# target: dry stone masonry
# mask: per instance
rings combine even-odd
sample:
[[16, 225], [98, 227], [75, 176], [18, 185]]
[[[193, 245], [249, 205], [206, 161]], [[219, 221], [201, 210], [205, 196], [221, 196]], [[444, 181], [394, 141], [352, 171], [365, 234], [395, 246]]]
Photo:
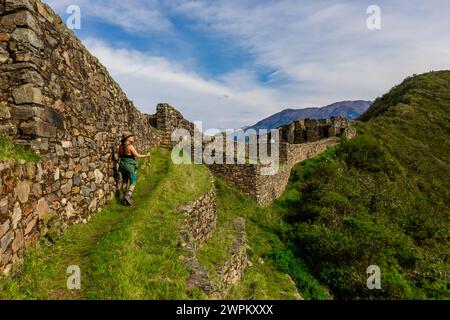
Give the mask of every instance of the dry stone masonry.
[[280, 166], [278, 171], [273, 175], [263, 175], [261, 170], [265, 167], [259, 163], [251, 164], [215, 164], [209, 165], [210, 170], [215, 174], [231, 185], [240, 190], [243, 194], [256, 200], [259, 205], [265, 206], [269, 205], [283, 193], [288, 182], [292, 167], [296, 164], [319, 155], [331, 147], [338, 145], [340, 142], [340, 135], [350, 139], [356, 135], [356, 130], [350, 126], [350, 122], [346, 119], [341, 117], [335, 117], [328, 120], [309, 120], [309, 119], [297, 121], [289, 125], [280, 127], [280, 152], [279, 156]]
[[163, 146], [170, 147], [170, 134], [163, 130], [172, 130], [177, 126], [188, 125], [179, 112], [166, 104], [158, 105], [156, 115], [141, 114], [105, 69], [64, 24], [50, 7], [37, 0], [0, 0], [0, 135], [5, 135], [42, 156], [42, 162], [33, 164], [16, 164], [10, 161], [0, 160], [0, 271], [8, 271], [13, 263], [22, 256], [24, 247], [46, 232], [49, 220], [63, 227], [80, 221], [86, 222], [91, 214], [100, 210], [115, 194], [119, 181], [117, 170], [117, 148], [121, 132], [130, 129], [137, 137], [137, 148], [142, 151], [152, 147]]
[[216, 192], [214, 185], [210, 191], [192, 203], [187, 204], [180, 209], [186, 215], [186, 222], [182, 230], [183, 242], [185, 243], [194, 250], [196, 250], [202, 246], [208, 239], [211, 235], [215, 228], [217, 223], [217, 215]]
[[[65, 227], [74, 223], [87, 222], [92, 214], [104, 207], [114, 196], [121, 182], [117, 170], [117, 149], [121, 132], [125, 130], [134, 132], [137, 139], [137, 148], [142, 151], [154, 147], [171, 148], [174, 144], [171, 140], [171, 133], [178, 128], [183, 128], [193, 135], [195, 129], [193, 124], [185, 119], [180, 112], [167, 104], [159, 104], [154, 115], [141, 114], [105, 69], [50, 8], [39, 0], [0, 0], [0, 135], [9, 136], [18, 143], [40, 155], [43, 160], [37, 163], [17, 163], [7, 160], [0, 160], [0, 271], [10, 271], [14, 262], [20, 260], [26, 247], [48, 231], [50, 225]], [[343, 134], [351, 138], [355, 133], [344, 118], [335, 118], [330, 121], [303, 120], [281, 128], [281, 159], [283, 164], [278, 173], [272, 176], [262, 176], [260, 164], [237, 165], [215, 164], [209, 166], [211, 171], [262, 205], [268, 205], [282, 193], [287, 183], [292, 166], [296, 163], [315, 156], [339, 142], [336, 136]], [[204, 243], [213, 231], [217, 220], [214, 189], [186, 210], [188, 240], [197, 247]], [[224, 283], [233, 283], [245, 267], [245, 233], [232, 252], [229, 264], [222, 269]]]

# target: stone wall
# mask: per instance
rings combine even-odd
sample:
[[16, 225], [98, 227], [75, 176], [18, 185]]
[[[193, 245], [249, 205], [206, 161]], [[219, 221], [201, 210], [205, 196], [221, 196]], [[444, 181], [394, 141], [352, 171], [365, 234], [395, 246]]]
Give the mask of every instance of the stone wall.
[[241, 193], [248, 197], [252, 198], [256, 198], [257, 193], [256, 184], [256, 180], [258, 173], [258, 166], [251, 164], [213, 164], [208, 166], [211, 172], [235, 188], [241, 191]]
[[[326, 139], [322, 139], [315, 142], [295, 144], [283, 143], [280, 144], [280, 166], [276, 174], [272, 175], [265, 175], [261, 174], [262, 165], [258, 164], [214, 164], [208, 166], [213, 173], [232, 186], [238, 189], [245, 195], [256, 200], [259, 205], [266, 206], [270, 204], [282, 194], [289, 180], [292, 167], [296, 164], [319, 155], [331, 147], [335, 146], [340, 143], [339, 137], [331, 137]], [[354, 129], [350, 128], [343, 133], [351, 138], [355, 135]]]
[[192, 203], [187, 204], [181, 208], [186, 217], [186, 221], [183, 232], [184, 241], [187, 245], [191, 246], [193, 250], [196, 250], [202, 246], [207, 240], [209, 238], [216, 227], [217, 219], [216, 188], [213, 186], [209, 192], [202, 196]]
[[194, 124], [185, 119], [179, 111], [167, 104], [160, 104], [157, 106], [156, 121], [156, 128], [162, 132], [161, 141], [161, 146], [167, 148], [171, 148], [174, 146], [174, 142], [172, 142], [171, 137], [172, 132], [179, 128], [186, 129], [190, 134], [192, 138], [194, 135]]
[[217, 222], [216, 199], [216, 191], [214, 186], [209, 192], [192, 203], [188, 203], [180, 208], [181, 212], [186, 216], [186, 222], [181, 231], [181, 240], [179, 243], [185, 250], [186, 254], [180, 257], [180, 258], [190, 270], [190, 274], [186, 280], [187, 288], [200, 288], [212, 299], [224, 299], [229, 288], [241, 279], [248, 264], [245, 223], [245, 219], [240, 217], [235, 219], [234, 224], [234, 229], [236, 232], [236, 240], [232, 247], [227, 249], [230, 257], [221, 266], [217, 266], [213, 274], [209, 273], [199, 262], [197, 258], [197, 251], [209, 238], [216, 228]]
[[223, 285], [223, 289], [226, 290], [230, 286], [237, 283], [241, 279], [248, 264], [248, 260], [246, 246], [246, 240], [245, 219], [240, 217], [234, 221], [236, 233], [236, 241], [233, 245], [233, 247], [229, 249], [230, 258], [223, 265], [219, 267], [217, 271], [219, 276], [220, 281]]
[[292, 122], [291, 124], [282, 126], [279, 128], [280, 132], [280, 141], [291, 144], [297, 144], [309, 142], [313, 142], [332, 137], [341, 135], [349, 126], [351, 122], [345, 118], [340, 116], [339, 116], [328, 119], [304, 119]]
[[289, 144], [283, 143], [280, 149], [284, 151], [280, 152], [285, 155], [285, 161], [281, 163], [279, 170], [275, 175], [264, 175], [258, 174], [256, 180], [256, 200], [259, 205], [264, 206], [270, 205], [275, 200], [282, 195], [288, 183], [292, 168], [296, 164], [319, 155], [329, 148], [340, 144], [339, 139], [335, 137], [332, 137], [314, 142], [301, 144]]
[[153, 147], [168, 145], [167, 138], [170, 134], [161, 130], [172, 130], [178, 125], [187, 126], [186, 121], [174, 121], [183, 117], [169, 105], [158, 105], [156, 115], [142, 114], [127, 97], [108, 72], [65, 25], [50, 7], [37, 0], [0, 0], [0, 135], [5, 135], [42, 156], [42, 162], [31, 164], [17, 164], [0, 159], [0, 234], [1, 248], [0, 271], [11, 268], [11, 262], [22, 256], [24, 246], [45, 232], [50, 217], [62, 226], [88, 220], [91, 214], [100, 210], [114, 195], [120, 183], [120, 177], [117, 171], [117, 151], [121, 133], [126, 130], [135, 133], [137, 149], [141, 152]]
[[[114, 179], [105, 177], [98, 168], [91, 172], [74, 169], [74, 171], [67, 171], [54, 166], [51, 160], [47, 160], [42, 163], [30, 163], [20, 164], [7, 160], [0, 160], [0, 271], [8, 272], [14, 263], [22, 257], [24, 249], [41, 235], [47, 234], [49, 226], [65, 228], [69, 223], [80, 222], [86, 222], [90, 219], [90, 215], [106, 204], [106, 202], [114, 196]], [[93, 180], [86, 185], [82, 184], [82, 180]]]

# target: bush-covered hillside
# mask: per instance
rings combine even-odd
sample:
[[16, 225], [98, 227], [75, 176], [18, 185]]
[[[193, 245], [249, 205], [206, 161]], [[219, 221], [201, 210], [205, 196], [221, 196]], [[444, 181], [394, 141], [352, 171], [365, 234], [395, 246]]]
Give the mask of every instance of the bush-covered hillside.
[[[334, 297], [342, 299], [371, 298], [429, 299], [450, 297], [449, 231], [450, 213], [450, 71], [429, 73], [409, 78], [378, 100], [361, 118], [357, 125], [359, 134], [355, 139], [344, 143], [334, 151], [317, 161], [298, 165], [294, 170], [290, 186], [279, 203], [289, 207], [289, 213], [284, 218], [289, 227], [282, 235], [286, 243], [292, 243], [297, 250], [296, 254], [307, 262], [312, 271], [321, 282], [329, 287]], [[381, 269], [382, 290], [368, 290], [366, 286], [366, 270], [369, 265], [378, 265]]]

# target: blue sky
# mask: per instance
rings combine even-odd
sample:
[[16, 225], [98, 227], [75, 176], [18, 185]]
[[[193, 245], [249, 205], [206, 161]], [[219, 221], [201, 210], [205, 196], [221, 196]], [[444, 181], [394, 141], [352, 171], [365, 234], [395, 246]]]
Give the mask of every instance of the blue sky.
[[[300, 108], [325, 105], [342, 100], [372, 100], [384, 93], [407, 76], [432, 70], [450, 69], [450, 0], [329, 1], [323, 0], [308, 1], [298, 0], [170, 0], [45, 0], [66, 20], [68, 16], [66, 8], [74, 4], [81, 8], [81, 30], [75, 30], [81, 40], [106, 67], [142, 112], [153, 113], [157, 103], [166, 102], [176, 107], [190, 120], [202, 120], [205, 128], [227, 129], [250, 125], [265, 117], [286, 108]], [[368, 5], [378, 5], [381, 10], [381, 30], [369, 30], [366, 25], [368, 16], [366, 12]]]

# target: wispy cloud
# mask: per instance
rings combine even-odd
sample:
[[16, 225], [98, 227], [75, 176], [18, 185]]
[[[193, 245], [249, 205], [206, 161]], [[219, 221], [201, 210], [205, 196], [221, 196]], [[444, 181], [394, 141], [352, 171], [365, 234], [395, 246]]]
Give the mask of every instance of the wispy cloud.
[[168, 102], [182, 111], [189, 119], [203, 121], [206, 128], [228, 129], [243, 126], [257, 120], [260, 114], [271, 114], [273, 106], [282, 103], [288, 104], [293, 102], [282, 97], [278, 91], [274, 89], [261, 87], [254, 75], [243, 71], [230, 73], [222, 76], [218, 79], [206, 79], [197, 73], [187, 70], [181, 65], [174, 61], [133, 50], [125, 49], [115, 49], [104, 42], [96, 39], [89, 39], [84, 42], [91, 51], [109, 70], [112, 75], [122, 86], [127, 93], [142, 110], [149, 113], [154, 112], [155, 105], [162, 102]]
[[[411, 74], [441, 69], [450, 69], [450, 21], [448, 17], [450, 1], [422, 1], [376, 0], [382, 11], [382, 30], [370, 31], [366, 26], [366, 9], [373, 1], [341, 1], [321, 0], [311, 1], [289, 0], [214, 0], [128, 1], [46, 0], [62, 13], [68, 4], [79, 4], [87, 18], [119, 26], [134, 40], [134, 45], [121, 48], [113, 34], [102, 38], [90, 32], [89, 46], [123, 86], [129, 96], [148, 111], [158, 102], [165, 101], [175, 105], [184, 111], [190, 119], [204, 119], [209, 125], [219, 127], [234, 127], [249, 124], [282, 108], [320, 106], [340, 100], [374, 99]], [[228, 51], [245, 52], [250, 57], [247, 63], [233, 65], [235, 57], [223, 51], [225, 47]], [[160, 47], [157, 56], [150, 40], [144, 50], [141, 36], [150, 34]], [[228, 69], [216, 68], [213, 56], [223, 54], [221, 61], [227, 61]], [[179, 42], [186, 34], [188, 38], [183, 40], [187, 50], [180, 50]], [[206, 68], [221, 71], [200, 72]], [[197, 55], [201, 49], [202, 59]], [[172, 55], [177, 50], [177, 59]], [[223, 43], [220, 48], [215, 43]]]
[[46, 0], [47, 3], [60, 13], [64, 13], [67, 8], [71, 5], [78, 5], [82, 10], [83, 18], [92, 18], [122, 27], [125, 30], [129, 32], [169, 32], [173, 30], [173, 26], [169, 19], [164, 14], [160, 1], [154, 0], [107, 0], [109, 1], [100, 0], [94, 1], [90, 0]]

